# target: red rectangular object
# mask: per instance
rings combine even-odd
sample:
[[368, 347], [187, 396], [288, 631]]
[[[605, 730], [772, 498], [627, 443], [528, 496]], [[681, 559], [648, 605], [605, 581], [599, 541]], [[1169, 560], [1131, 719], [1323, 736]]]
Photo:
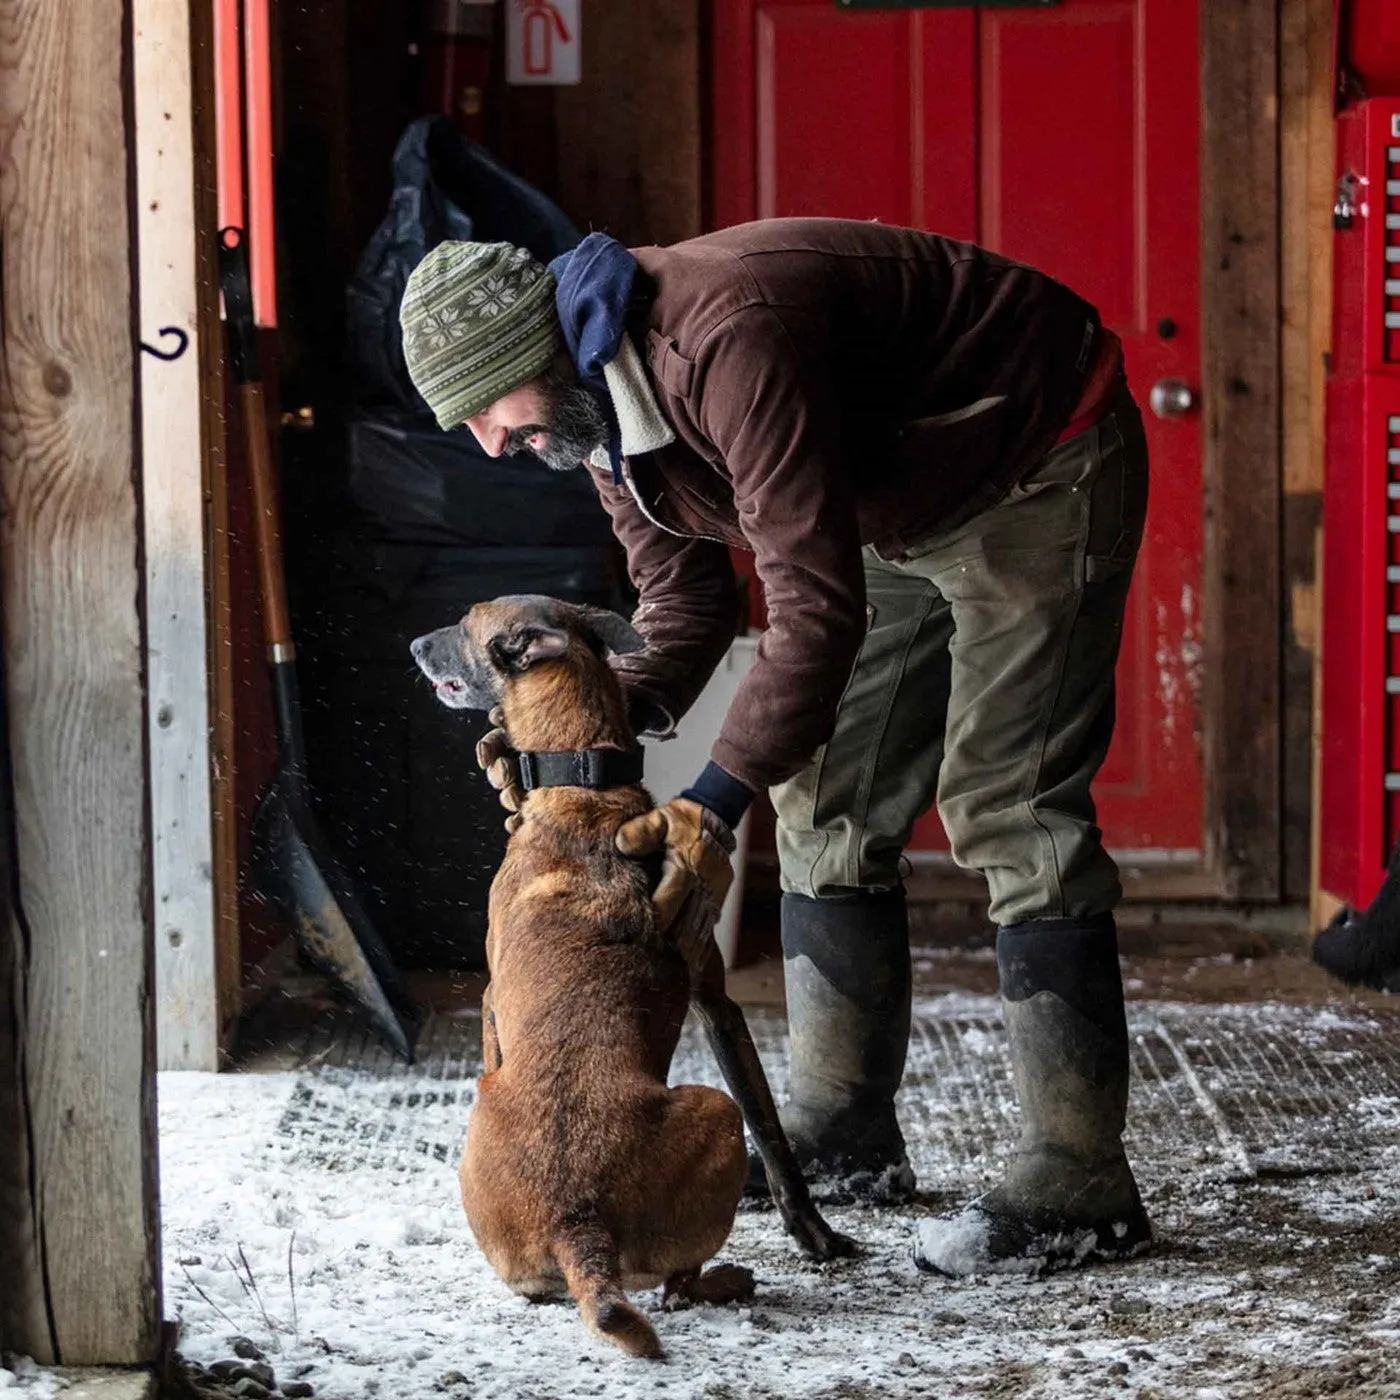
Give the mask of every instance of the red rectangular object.
[[248, 218], [251, 286], [256, 325], [269, 328], [277, 326], [276, 283], [273, 125], [271, 75], [271, 24], [269, 0], [245, 0], [246, 116], [248, 180]]
[[240, 0], [213, 0], [213, 41], [215, 68], [216, 158], [217, 186], [217, 219], [219, 228], [244, 227], [245, 215], [244, 208], [245, 192], [243, 162], [242, 100], [240, 49]]
[[1360, 907], [1369, 903], [1381, 881], [1389, 849], [1400, 832], [1400, 98], [1362, 101], [1337, 121], [1339, 188], [1351, 191], [1350, 225], [1335, 233], [1332, 355], [1327, 400], [1322, 658], [1322, 738], [1320, 806], [1320, 882], [1325, 890]]

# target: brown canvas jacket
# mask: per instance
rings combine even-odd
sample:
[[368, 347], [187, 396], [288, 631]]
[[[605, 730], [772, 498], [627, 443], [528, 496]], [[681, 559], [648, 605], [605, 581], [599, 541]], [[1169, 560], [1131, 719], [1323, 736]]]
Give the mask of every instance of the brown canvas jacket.
[[640, 297], [632, 327], [659, 405], [677, 435], [671, 446], [628, 460], [624, 485], [591, 466], [641, 596], [636, 623], [648, 649], [617, 662], [625, 683], [677, 719], [692, 704], [735, 634], [736, 606], [728, 545], [752, 550], [769, 613], [755, 665], [736, 696], [712, 756], [721, 767], [757, 791], [793, 775], [827, 739], [866, 626], [861, 546], [871, 544], [887, 559], [909, 552], [959, 511], [995, 500], [1049, 450], [1075, 410], [1100, 330], [1096, 310], [1049, 276], [966, 244], [907, 229], [844, 220], [774, 219], [725, 230], [673, 246], [637, 248]]

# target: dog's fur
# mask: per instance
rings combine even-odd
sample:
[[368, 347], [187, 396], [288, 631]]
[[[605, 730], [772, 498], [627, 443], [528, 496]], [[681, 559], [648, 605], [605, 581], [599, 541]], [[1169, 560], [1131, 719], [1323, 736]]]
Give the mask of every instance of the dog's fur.
[[[623, 1290], [666, 1285], [667, 1298], [717, 1301], [743, 1295], [753, 1287], [747, 1269], [701, 1270], [730, 1234], [747, 1169], [741, 1112], [726, 1094], [701, 1086], [667, 1087], [668, 1072], [695, 981], [724, 976], [715, 951], [690, 968], [678, 946], [660, 935], [649, 892], [656, 870], [616, 852], [618, 826], [653, 805], [642, 786], [602, 791], [562, 786], [532, 791], [490, 892], [487, 950], [490, 978], [482, 1009], [485, 1070], [467, 1134], [459, 1181], [470, 1225], [487, 1259], [510, 1288], [534, 1300], [571, 1292], [590, 1328], [636, 1356], [660, 1356], [658, 1335]], [[603, 655], [635, 649], [641, 641], [620, 616], [527, 596], [479, 604], [458, 624], [415, 640], [412, 652], [445, 703], [457, 708], [503, 707], [507, 733], [517, 751], [634, 747], [621, 690]]]

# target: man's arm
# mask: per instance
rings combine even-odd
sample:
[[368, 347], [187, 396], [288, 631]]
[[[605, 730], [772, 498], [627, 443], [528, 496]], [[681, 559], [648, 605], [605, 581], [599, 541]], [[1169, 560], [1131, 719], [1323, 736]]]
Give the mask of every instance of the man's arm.
[[[768, 308], [754, 307], [731, 318], [708, 337], [697, 363], [702, 385], [699, 428], [721, 453], [731, 479], [741, 527], [753, 551], [768, 611], [768, 625], [758, 645], [756, 663], [738, 691], [713, 752], [714, 766], [756, 792], [794, 775], [828, 738], [865, 630], [865, 586], [855, 495], [830, 368], [821, 352], [823, 333], [815, 327], [808, 338], [813, 349], [800, 354], [787, 320]], [[696, 790], [704, 801], [704, 775]]]
[[612, 665], [627, 692], [634, 721], [644, 731], [667, 733], [693, 704], [736, 635], [738, 601], [735, 575], [727, 548], [712, 541], [675, 536], [647, 518], [625, 484], [615, 484], [607, 472], [590, 468], [601, 499], [612, 520], [615, 534], [626, 551], [629, 574], [640, 598], [632, 623], [645, 640], [646, 650], [612, 659]]
[[670, 928], [693, 890], [703, 890], [711, 914], [717, 915], [731, 878], [729, 831], [740, 821], [755, 792], [795, 774], [830, 736], [839, 704], [865, 633], [864, 575], [855, 498], [820, 333], [810, 336], [816, 351], [799, 355], [788, 326], [766, 307], [736, 314], [708, 338], [696, 370], [704, 376], [698, 426], [721, 453], [731, 479], [741, 527], [752, 548], [768, 611], [768, 626], [758, 644], [756, 663], [737, 692], [706, 768], [681, 796], [621, 826], [617, 847], [633, 857], [665, 850], [662, 875], [653, 896], [663, 927]]

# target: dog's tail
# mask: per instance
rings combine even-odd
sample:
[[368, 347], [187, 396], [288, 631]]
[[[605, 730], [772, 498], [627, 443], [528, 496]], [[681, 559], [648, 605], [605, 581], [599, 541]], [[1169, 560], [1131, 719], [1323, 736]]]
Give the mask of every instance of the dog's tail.
[[663, 1354], [659, 1337], [643, 1314], [629, 1301], [621, 1285], [620, 1265], [616, 1241], [595, 1217], [563, 1223], [554, 1237], [554, 1255], [585, 1321], [595, 1333], [637, 1357], [658, 1358]]

